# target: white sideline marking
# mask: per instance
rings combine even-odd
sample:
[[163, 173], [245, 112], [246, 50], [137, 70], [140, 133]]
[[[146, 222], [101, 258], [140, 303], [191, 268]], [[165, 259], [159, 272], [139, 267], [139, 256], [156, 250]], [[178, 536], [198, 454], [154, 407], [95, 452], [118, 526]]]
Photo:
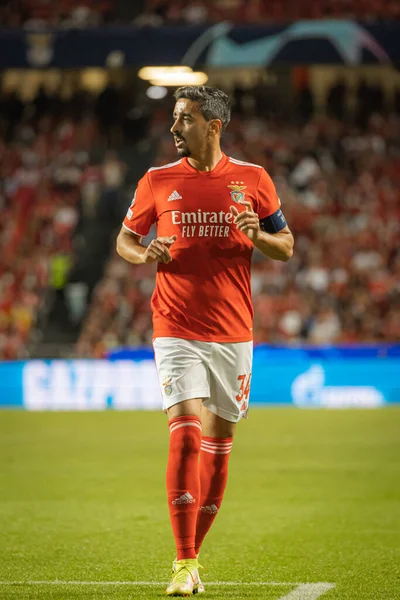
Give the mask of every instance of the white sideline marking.
[[336, 585], [329, 583], [302, 583], [304, 584], [299, 584], [297, 588], [286, 595], [280, 598], [279, 600], [317, 600], [321, 596], [331, 589], [333, 589]]
[[[103, 585], [116, 586], [151, 586], [166, 585], [170, 582], [164, 581], [84, 581], [64, 581], [60, 580], [50, 581], [36, 581], [29, 580], [25, 581], [0, 581], [0, 585], [92, 585], [99, 586]], [[296, 582], [231, 582], [221, 581], [219, 582], [207, 582], [206, 586], [286, 586], [303, 585]]]
[[[286, 587], [293, 586], [297, 586], [295, 590], [280, 598], [279, 600], [316, 600], [321, 596], [336, 586], [331, 583], [310, 583], [288, 582], [277, 582], [273, 581], [267, 582], [246, 582], [218, 581], [216, 582], [206, 582], [206, 586], [276, 586]], [[61, 585], [104, 586], [157, 586], [166, 585], [170, 582], [148, 581], [64, 581], [60, 580], [50, 581], [47, 580], [39, 581], [26, 580], [28, 581], [0, 581], [0, 585], [28, 585], [32, 586], [37, 585]]]

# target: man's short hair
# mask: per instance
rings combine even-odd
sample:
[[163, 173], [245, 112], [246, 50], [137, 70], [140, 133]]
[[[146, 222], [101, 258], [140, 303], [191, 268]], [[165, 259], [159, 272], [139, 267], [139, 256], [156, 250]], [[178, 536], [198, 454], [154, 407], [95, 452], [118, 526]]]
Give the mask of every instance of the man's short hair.
[[229, 99], [226, 93], [219, 89], [206, 86], [184, 86], [177, 89], [174, 93], [175, 101], [184, 98], [198, 103], [200, 112], [207, 121], [214, 119], [219, 119], [222, 123], [221, 134], [224, 132], [230, 121], [231, 115], [231, 107]]

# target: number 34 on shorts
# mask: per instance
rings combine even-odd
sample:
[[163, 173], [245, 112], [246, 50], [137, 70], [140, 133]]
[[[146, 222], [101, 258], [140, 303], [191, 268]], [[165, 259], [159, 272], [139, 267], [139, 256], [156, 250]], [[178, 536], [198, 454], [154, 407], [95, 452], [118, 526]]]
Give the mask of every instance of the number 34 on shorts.
[[242, 412], [247, 410], [248, 406], [249, 397], [250, 391], [250, 385], [252, 373], [247, 374], [243, 374], [238, 376], [238, 382], [240, 382], [239, 392], [236, 396], [236, 400], [240, 405], [240, 411]]

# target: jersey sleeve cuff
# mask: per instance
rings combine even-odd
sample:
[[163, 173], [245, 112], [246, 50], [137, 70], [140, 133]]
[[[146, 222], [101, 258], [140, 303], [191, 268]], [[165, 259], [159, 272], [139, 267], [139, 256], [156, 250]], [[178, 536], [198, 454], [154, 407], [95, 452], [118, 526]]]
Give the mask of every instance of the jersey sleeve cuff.
[[124, 222], [122, 224], [125, 229], [134, 234], [141, 237], [147, 237], [145, 236], [149, 233], [148, 232], [145, 234], [137, 232], [133, 230], [126, 226]]

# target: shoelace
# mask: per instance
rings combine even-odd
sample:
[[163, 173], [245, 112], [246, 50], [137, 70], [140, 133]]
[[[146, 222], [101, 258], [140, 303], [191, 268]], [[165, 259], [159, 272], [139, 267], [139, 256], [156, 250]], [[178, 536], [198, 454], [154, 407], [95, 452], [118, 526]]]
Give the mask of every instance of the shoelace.
[[[191, 570], [193, 568], [188, 565], [184, 564], [179, 564], [181, 565], [177, 565], [177, 569], [173, 572], [174, 580], [180, 583], [185, 581], [187, 577], [187, 573], [189, 573], [192, 579], [194, 579]], [[202, 565], [198, 564], [196, 569], [200, 569], [199, 568], [203, 569]]]

